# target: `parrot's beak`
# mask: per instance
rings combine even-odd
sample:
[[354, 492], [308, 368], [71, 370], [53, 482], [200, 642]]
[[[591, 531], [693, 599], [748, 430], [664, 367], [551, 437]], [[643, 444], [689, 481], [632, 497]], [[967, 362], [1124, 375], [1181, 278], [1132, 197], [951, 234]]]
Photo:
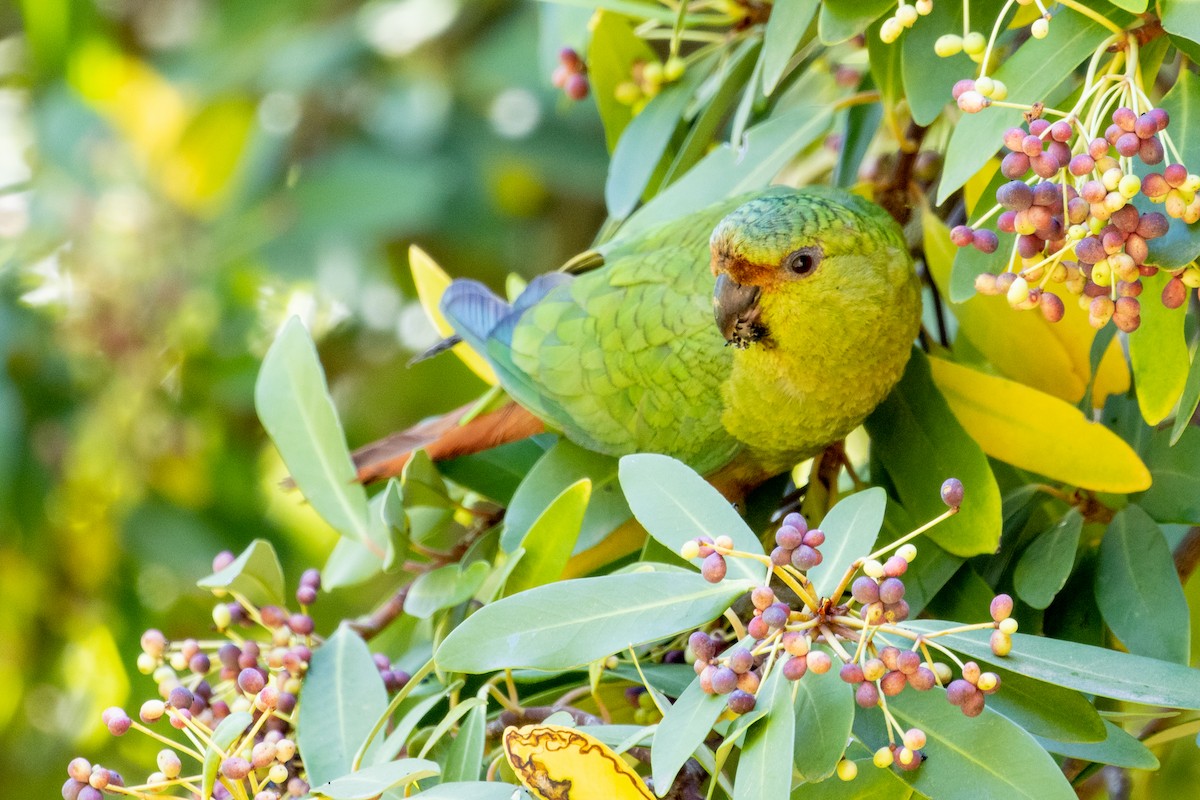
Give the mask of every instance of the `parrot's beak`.
[[727, 343], [743, 349], [766, 335], [766, 330], [759, 320], [760, 310], [758, 303], [761, 292], [760, 286], [743, 285], [736, 282], [725, 273], [717, 275], [713, 299], [714, 317], [718, 328]]

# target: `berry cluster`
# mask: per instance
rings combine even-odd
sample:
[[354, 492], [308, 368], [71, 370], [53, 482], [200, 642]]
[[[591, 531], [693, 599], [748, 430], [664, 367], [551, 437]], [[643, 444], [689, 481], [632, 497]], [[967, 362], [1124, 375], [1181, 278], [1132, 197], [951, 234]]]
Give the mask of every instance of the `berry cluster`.
[[[158, 697], [144, 701], [135, 716], [116, 706], [103, 711], [102, 721], [113, 736], [122, 736], [134, 729], [166, 746], [157, 755], [157, 768], [139, 785], [126, 785], [119, 774], [76, 757], [68, 766], [69, 779], [62, 788], [63, 800], [98, 800], [102, 790], [120, 788], [120, 794], [138, 798], [173, 796], [173, 789], [198, 797], [203, 779], [201, 771], [209, 746], [217, 746], [224, 755], [219, 764], [212, 798], [249, 798], [267, 800], [306, 796], [310, 788], [294, 740], [297, 699], [315, 647], [314, 623], [305, 610], [317, 600], [322, 578], [316, 569], [304, 571], [295, 595], [301, 610], [295, 613], [274, 604], [257, 607], [236, 593], [234, 602], [215, 605], [212, 618], [223, 638], [208, 640], [187, 639], [172, 641], [156, 628], [144, 632], [136, 667], [155, 681]], [[410, 678], [378, 653], [373, 658], [389, 691], [399, 691]], [[219, 728], [225, 733], [232, 724], [237, 735], [228, 746], [215, 745], [214, 732]], [[232, 553], [223, 552], [213, 560], [213, 572], [219, 572], [235, 561]], [[163, 722], [182, 733], [183, 740], [160, 731]], [[194, 769], [184, 770], [186, 758], [196, 763]]]
[[623, 81], [616, 86], [614, 92], [615, 99], [623, 105], [630, 106], [636, 114], [654, 97], [660, 92], [664, 85], [678, 81], [685, 72], [686, 66], [684, 59], [676, 55], [671, 55], [665, 62], [655, 61], [637, 61], [633, 64], [629, 80]]
[[[1150, 241], [1167, 234], [1168, 216], [1156, 211], [1140, 212], [1132, 203], [1139, 194], [1164, 205], [1170, 217], [1200, 219], [1200, 176], [1190, 175], [1181, 164], [1169, 164], [1162, 173], [1151, 173], [1143, 180], [1132, 171], [1134, 158], [1151, 167], [1165, 160], [1163, 139], [1170, 117], [1161, 109], [1151, 109], [1139, 115], [1127, 106], [1117, 107], [1103, 136], [1087, 138], [1078, 119], [1064, 119], [1053, 123], [1041, 118], [1031, 119], [1027, 128], [1013, 127], [1003, 135], [1007, 153], [1001, 163], [1001, 173], [1011, 180], [996, 191], [997, 205], [980, 219], [981, 223], [997, 212], [996, 227], [1001, 232], [1015, 234], [1014, 259], [1020, 259], [1021, 269], [997, 274], [986, 272], [976, 277], [976, 290], [983, 294], [1004, 294], [1015, 309], [1040, 308], [1045, 319], [1057, 323], [1065, 312], [1063, 301], [1050, 287], [1051, 283], [1078, 297], [1080, 305], [1088, 310], [1090, 323], [1099, 329], [1111, 320], [1121, 331], [1132, 332], [1140, 325], [1141, 278], [1158, 273], [1158, 267], [1147, 264]], [[962, 224], [951, 231], [952, 242], [961, 247], [971, 245], [988, 254], [996, 251], [999, 241], [994, 231]], [[1182, 271], [1178, 270], [1163, 295], [1164, 304], [1176, 308], [1187, 297]], [[959, 94], [960, 104], [971, 92]]]
[[[777, 546], [768, 557], [734, 550], [730, 537], [702, 538], [687, 541], [679, 552], [688, 559], [703, 557], [702, 574], [713, 583], [724, 579], [728, 557], [752, 558], [770, 566], [769, 581], [749, 594], [753, 610], [743, 627], [737, 625], [731, 635], [696, 630], [689, 636], [688, 647], [703, 692], [725, 696], [729, 710], [742, 715], [755, 708], [758, 688], [773, 669], [780, 669], [787, 680], [800, 680], [809, 672], [822, 675], [834, 667], [834, 657], [840, 660], [839, 677], [852, 686], [858, 706], [884, 708], [890, 744], [876, 753], [875, 764], [914, 770], [923, 759], [924, 733], [918, 729], [902, 730], [887, 711], [887, 700], [909, 687], [922, 692], [937, 686], [948, 688], [947, 698], [970, 717], [981, 713], [985, 696], [999, 689], [999, 676], [981, 672], [973, 662], [963, 662], [935, 641], [938, 635], [919, 635], [897, 625], [910, 614], [902, 578], [918, 551], [910, 540], [958, 511], [965, 495], [961, 481], [948, 479], [940, 492], [949, 509], [943, 515], [887, 546], [852, 563], [836, 589], [827, 597], [820, 597], [804, 572], [822, 561], [819, 548], [826, 540], [825, 532], [809, 528], [801, 514], [787, 514], [775, 536]], [[954, 632], [992, 628], [992, 649], [998, 655], [1008, 654], [1016, 624], [1010, 617], [1013, 601], [1002, 594], [992, 604], [993, 622], [954, 628]], [[958, 666], [961, 677], [955, 679], [950, 664], [933, 660], [934, 649]], [[846, 781], [854, 777], [853, 763], [844, 761], [838, 772]], [[903, 648], [892, 642], [909, 641]]]
[[880, 36], [882, 41], [889, 44], [896, 41], [905, 30], [912, 27], [920, 16], [925, 16], [933, 11], [933, 0], [917, 0], [911, 5], [901, 0], [893, 16], [883, 21], [880, 31]]
[[564, 47], [559, 54], [559, 64], [555, 69], [552, 76], [553, 85], [563, 91], [571, 100], [581, 100], [589, 94], [589, 82], [587, 76], [587, 68], [577, 51], [569, 47]]

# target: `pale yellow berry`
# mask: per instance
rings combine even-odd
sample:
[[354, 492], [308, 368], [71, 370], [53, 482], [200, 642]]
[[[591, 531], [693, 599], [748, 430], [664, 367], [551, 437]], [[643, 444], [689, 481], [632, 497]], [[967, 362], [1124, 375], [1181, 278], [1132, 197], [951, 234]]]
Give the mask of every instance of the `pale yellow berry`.
[[856, 779], [858, 772], [858, 768], [856, 762], [848, 759], [842, 759], [837, 766], [837, 774], [840, 780], [848, 782]]
[[1118, 192], [1127, 198], [1132, 198], [1139, 193], [1141, 186], [1141, 181], [1139, 177], [1132, 174], [1128, 174], [1121, 178], [1117, 187]]
[[926, 16], [932, 12], [933, 8], [933, 4], [932, 0], [916, 0], [915, 7], [919, 15]]
[[690, 560], [699, 557], [699, 543], [693, 539], [684, 542], [680, 549], [680, 556], [686, 560]]
[[884, 746], [875, 751], [873, 758], [874, 765], [879, 768], [886, 768], [891, 766], [895, 760], [890, 747]]
[[1044, 18], [1040, 18], [1035, 20], [1030, 27], [1031, 36], [1036, 39], [1045, 39], [1049, 32], [1049, 22]]
[[993, 80], [994, 86], [990, 98], [995, 101], [1004, 101], [1008, 95], [1008, 89], [1005, 83], [999, 80]]
[[869, 577], [878, 579], [884, 575], [883, 565], [878, 561], [873, 559], [865, 562], [862, 566], [863, 573]]
[[663, 74], [666, 81], [671, 82], [677, 81], [684, 73], [686, 64], [683, 59], [677, 56], [672, 56], [666, 62], [663, 69]]
[[895, 18], [906, 28], [911, 28], [915, 23], [919, 15], [918, 11], [911, 5], [900, 5], [897, 10]]
[[912, 543], [903, 545], [896, 550], [896, 555], [902, 558], [906, 561], [910, 563], [917, 557], [917, 548]]
[[951, 57], [963, 51], [963, 40], [961, 36], [950, 34], [946, 34], [937, 39], [934, 46], [935, 54], [942, 58]]
[[1006, 296], [1010, 305], [1017, 306], [1029, 299], [1030, 288], [1028, 282], [1024, 277], [1018, 276], [1012, 283], [1009, 288]]
[[274, 783], [282, 785], [288, 780], [288, 768], [282, 764], [277, 763], [272, 765], [268, 772], [268, 780]]
[[993, 79], [987, 76], [983, 76], [975, 80], [975, 90], [985, 97], [991, 97], [994, 90], [995, 84]]
[[886, 44], [894, 43], [900, 36], [904, 28], [903, 24], [895, 17], [891, 17], [883, 22], [880, 31], [880, 39]]
[[987, 45], [987, 41], [982, 33], [973, 31], [967, 34], [963, 39], [963, 50], [970, 55], [981, 55], [985, 52]]

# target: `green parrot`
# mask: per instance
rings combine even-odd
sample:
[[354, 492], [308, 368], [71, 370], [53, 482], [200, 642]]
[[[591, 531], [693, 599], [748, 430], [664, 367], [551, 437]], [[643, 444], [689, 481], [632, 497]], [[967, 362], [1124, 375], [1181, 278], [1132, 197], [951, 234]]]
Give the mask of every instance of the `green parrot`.
[[775, 188], [735, 198], [598, 249], [595, 268], [581, 274], [558, 272], [539, 276], [510, 306], [477, 281], [457, 280], [445, 291], [440, 308], [459, 336], [491, 364], [507, 394], [546, 425], [586, 448], [616, 456], [640, 451], [671, 455], [705, 475], [735, 464], [747, 474], [766, 476], [783, 471], [849, 433], [881, 402], [901, 376], [919, 327], [920, 290], [900, 228], [880, 207], [839, 190]]

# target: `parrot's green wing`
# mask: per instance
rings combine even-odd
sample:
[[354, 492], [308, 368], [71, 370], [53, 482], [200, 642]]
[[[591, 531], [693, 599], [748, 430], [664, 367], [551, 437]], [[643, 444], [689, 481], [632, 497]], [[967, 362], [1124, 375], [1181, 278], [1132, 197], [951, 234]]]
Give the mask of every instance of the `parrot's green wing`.
[[732, 357], [714, 323], [712, 308], [713, 277], [709, 268], [708, 235], [717, 222], [741, 201], [738, 197], [695, 215], [602, 248], [605, 265], [580, 275], [553, 273], [535, 279], [511, 307], [475, 281], [455, 281], [442, 299], [442, 311], [461, 337], [490, 361], [511, 397], [579, 444], [612, 455], [649, 450], [676, 456], [702, 472], [726, 464], [740, 446], [719, 424], [722, 407], [721, 384], [728, 378]]

